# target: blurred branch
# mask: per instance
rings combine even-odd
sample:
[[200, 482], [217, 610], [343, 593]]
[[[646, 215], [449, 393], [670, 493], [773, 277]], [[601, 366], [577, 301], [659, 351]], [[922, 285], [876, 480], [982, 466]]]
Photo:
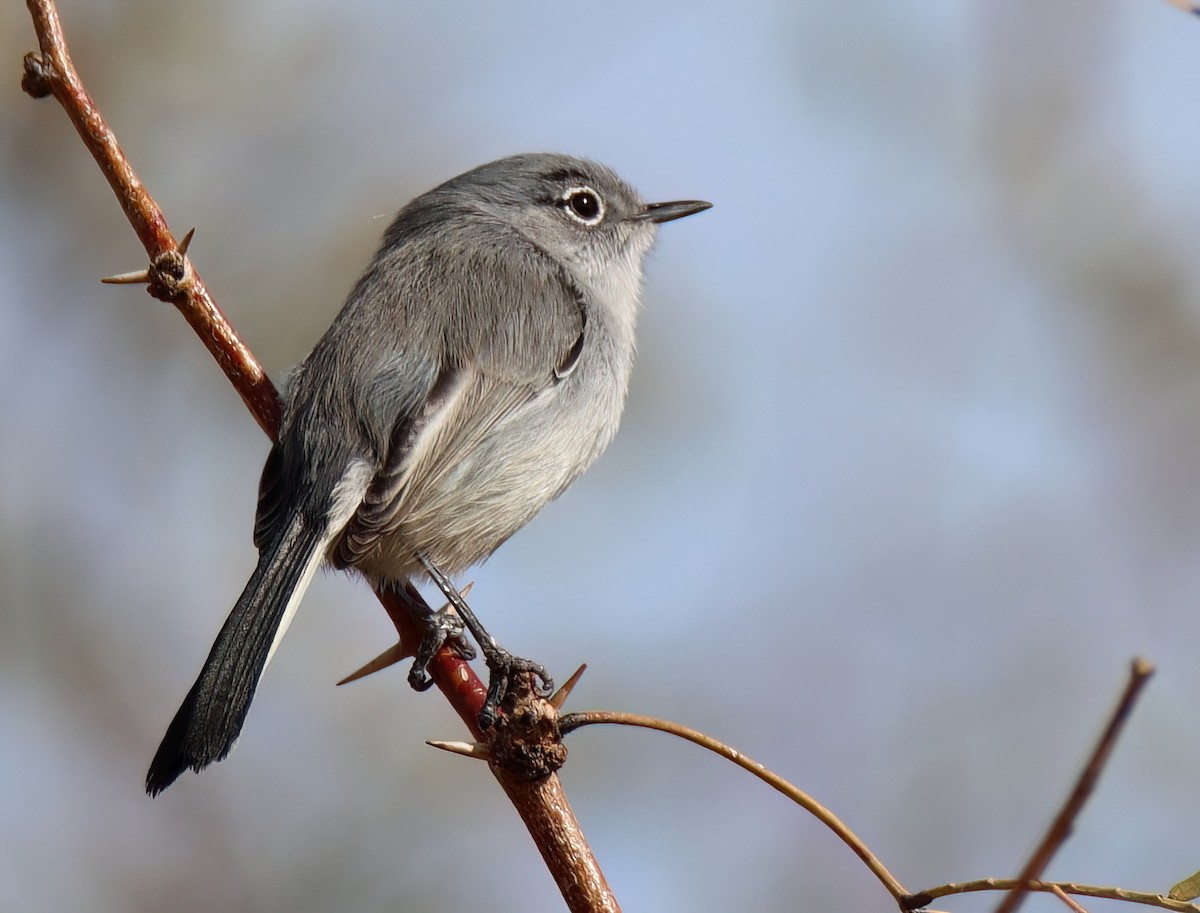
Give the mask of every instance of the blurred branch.
[[1128, 682], [1101, 736], [1071, 792], [1040, 844], [1035, 850], [1018, 878], [1016, 884], [997, 909], [997, 913], [1015, 913], [1024, 895], [1023, 885], [1038, 880], [1054, 854], [1070, 835], [1074, 821], [1090, 796], [1102, 771], [1142, 689], [1154, 672], [1153, 665], [1138, 656], [1131, 663]]
[[1170, 4], [1181, 10], [1194, 15], [1200, 15], [1200, 3], [1195, 0], [1167, 0]]
[[990, 878], [942, 885], [919, 892], [915, 897], [920, 901], [908, 909], [926, 905], [936, 898], [964, 893], [995, 890], [1007, 891], [997, 911], [1015, 911], [1026, 891], [1038, 891], [1113, 899], [1191, 913], [1198, 913], [1200, 907], [1162, 895], [1111, 887], [1062, 882], [1045, 882], [1040, 880], [1041, 873], [1057, 850], [1070, 835], [1074, 822], [1092, 792], [1141, 691], [1154, 672], [1153, 664], [1137, 656], [1131, 663], [1127, 683], [1098, 741], [1067, 799], [1017, 879]]
[[[260, 426], [273, 440], [277, 434], [283, 405], [278, 392], [247, 346], [241, 341], [187, 257], [187, 240], [177, 243], [164, 214], [129, 163], [116, 138], [74, 68], [54, 0], [27, 0], [40, 49], [25, 55], [22, 88], [35, 99], [54, 95], [100, 168], [151, 261], [147, 270], [111, 278], [119, 282], [145, 282], [151, 295], [176, 306], [216, 360]], [[615, 913], [619, 909], [554, 774], [542, 774], [534, 784], [520, 752], [497, 753], [510, 761], [489, 766], [525, 822], [571, 910], [580, 913]], [[468, 663], [444, 647], [428, 667], [433, 679], [477, 739], [482, 737], [477, 722], [486, 690]], [[417, 643], [421, 636], [405, 605], [393, 592], [376, 592], [404, 643]], [[531, 714], [517, 711], [506, 725], [489, 734], [489, 746], [499, 740], [520, 744], [528, 737], [521, 727], [531, 722]]]

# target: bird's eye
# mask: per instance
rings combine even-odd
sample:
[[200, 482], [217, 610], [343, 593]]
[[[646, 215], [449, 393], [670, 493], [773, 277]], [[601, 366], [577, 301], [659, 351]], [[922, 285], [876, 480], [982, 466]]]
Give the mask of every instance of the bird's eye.
[[574, 218], [587, 225], [594, 225], [600, 222], [604, 215], [604, 205], [599, 195], [589, 187], [576, 187], [568, 191], [561, 200], [562, 207]]

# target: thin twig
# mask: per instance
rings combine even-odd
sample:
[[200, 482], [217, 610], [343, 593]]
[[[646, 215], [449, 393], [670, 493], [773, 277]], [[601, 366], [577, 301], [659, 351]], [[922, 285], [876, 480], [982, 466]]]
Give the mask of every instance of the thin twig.
[[1107, 886], [1101, 886], [1067, 882], [1047, 882], [1041, 881], [1023, 882], [1018, 879], [985, 878], [970, 881], [946, 884], [926, 890], [917, 895], [928, 903], [935, 899], [959, 894], [989, 891], [1012, 891], [1019, 886], [1024, 890], [1054, 893], [1055, 888], [1069, 895], [1102, 898], [1152, 906], [1181, 913], [1200, 913], [1200, 905], [1175, 900], [1160, 894], [1154, 894]]
[[[151, 260], [146, 276], [151, 294], [176, 306], [216, 360], [263, 430], [275, 440], [282, 409], [278, 392], [247, 346], [241, 341], [186, 256], [186, 244], [177, 242], [163, 213], [129, 163], [115, 137], [73, 66], [54, 0], [26, 0], [41, 49], [26, 55], [23, 88], [35, 99], [53, 94], [92, 154]], [[539, 789], [515, 781], [507, 770], [490, 764], [493, 773], [514, 802], [574, 913], [620, 913], [555, 777], [549, 776]], [[429, 667], [432, 678], [476, 737], [480, 737], [477, 721], [486, 690], [471, 667], [450, 649], [440, 650]], [[377, 593], [404, 642], [415, 643], [421, 635], [403, 601], [392, 591]]]
[[629, 713], [602, 711], [586, 711], [564, 715], [560, 722], [563, 734], [588, 725], [606, 724], [638, 727], [656, 730], [684, 739], [726, 758], [759, 778], [799, 805], [827, 826], [862, 860], [890, 894], [901, 904], [912, 896], [856, 834], [831, 811], [809, 795], [774, 772], [735, 749], [699, 731], [665, 720]]
[[1016, 913], [1024, 895], [1022, 884], [1038, 880], [1055, 853], [1069, 836], [1074, 822], [1093, 790], [1102, 771], [1142, 689], [1154, 672], [1154, 666], [1144, 659], [1137, 657], [1131, 662], [1128, 682], [1101, 736], [1070, 794], [1039, 845], [1032, 854], [1016, 881], [1014, 888], [1003, 900], [997, 909], [997, 913]]

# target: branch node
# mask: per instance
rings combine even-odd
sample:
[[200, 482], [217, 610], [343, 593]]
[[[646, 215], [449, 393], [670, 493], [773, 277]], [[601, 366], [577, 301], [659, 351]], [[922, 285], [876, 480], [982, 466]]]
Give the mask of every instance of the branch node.
[[32, 51], [24, 54], [24, 68], [21, 84], [22, 90], [35, 99], [45, 98], [53, 93], [52, 86], [55, 75], [51, 66], [40, 52]]
[[191, 265], [182, 249], [164, 251], [152, 260], [149, 270], [148, 292], [154, 297], [164, 301], [172, 302], [183, 297], [192, 281], [193, 273]]
[[523, 674], [514, 679], [503, 701], [502, 712], [488, 734], [492, 768], [502, 771], [506, 778], [519, 782], [535, 782], [546, 778], [563, 766], [568, 752], [563, 742], [557, 710], [548, 700], [539, 697], [533, 674]]

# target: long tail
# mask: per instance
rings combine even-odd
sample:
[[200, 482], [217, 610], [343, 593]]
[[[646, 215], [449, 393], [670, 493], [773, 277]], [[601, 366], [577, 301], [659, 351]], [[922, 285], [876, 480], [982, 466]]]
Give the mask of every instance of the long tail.
[[310, 530], [307, 523], [297, 518], [261, 550], [257, 567], [217, 637], [200, 674], [171, 723], [150, 766], [145, 787], [151, 797], [161, 793], [188, 768], [198, 772], [211, 763], [224, 759], [235, 745], [260, 678], [324, 556], [326, 542], [323, 530]]

